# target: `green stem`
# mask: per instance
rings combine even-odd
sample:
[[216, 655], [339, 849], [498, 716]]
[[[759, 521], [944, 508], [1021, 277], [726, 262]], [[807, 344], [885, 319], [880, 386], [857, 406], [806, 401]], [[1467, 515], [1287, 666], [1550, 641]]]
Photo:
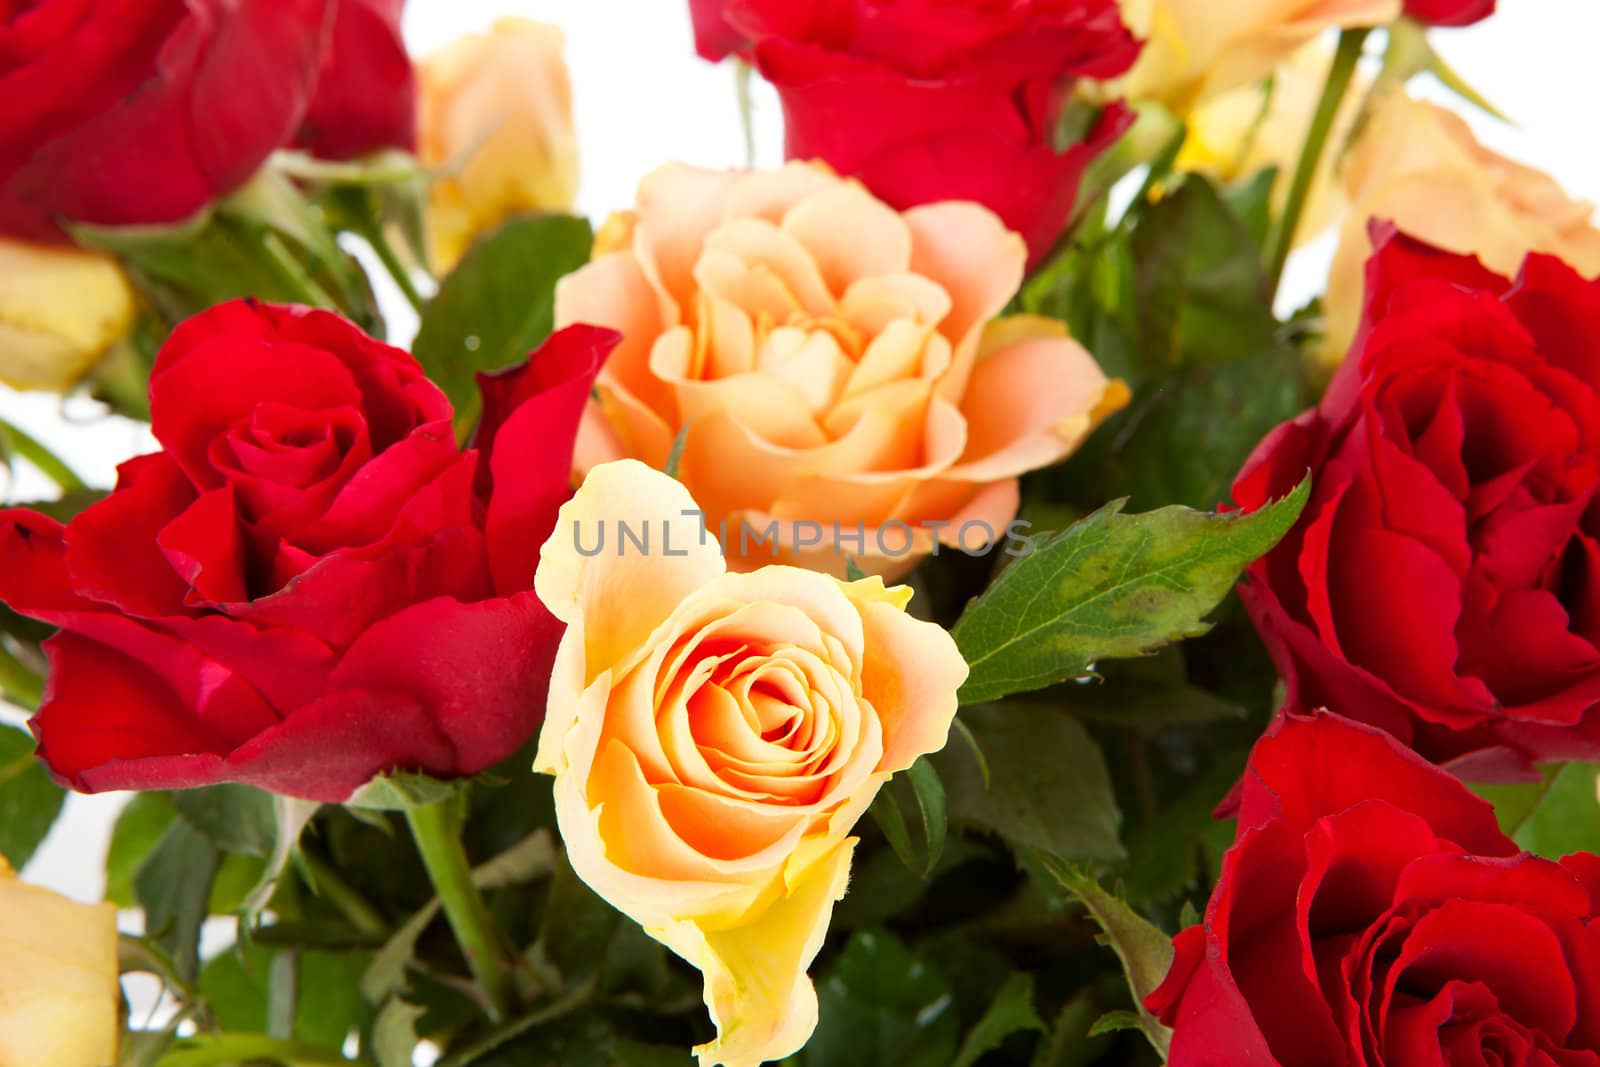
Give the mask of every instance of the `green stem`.
[[13, 703], [30, 711], [37, 709], [42, 699], [44, 683], [43, 678], [16, 658], [4, 645], [0, 643], [0, 694]]
[[296, 301], [313, 306], [340, 311], [347, 310], [312, 277], [295, 258], [275, 232], [262, 228], [256, 237], [267, 252], [267, 265]]
[[411, 274], [385, 234], [380, 222], [372, 221], [363, 224], [360, 231], [404, 296], [414, 309], [421, 312], [427, 302], [416, 286]]
[[1354, 27], [1343, 31], [1293, 177], [1282, 216], [1269, 241], [1267, 263], [1269, 290], [1275, 298], [1289, 254], [1321, 160], [1342, 101], [1353, 79], [1370, 28]]
[[485, 900], [473, 882], [468, 859], [460, 839], [460, 826], [450, 799], [438, 803], [406, 809], [407, 818], [424, 863], [458, 943], [486, 1000], [491, 1021], [498, 1023], [507, 1019], [511, 1002], [511, 968], [500, 937]]
[[334, 906], [360, 933], [380, 938], [386, 937], [390, 934], [389, 926], [380, 913], [347, 882], [335, 869], [303, 848], [299, 856], [314, 893]]
[[750, 62], [741, 58], [735, 58], [734, 69], [736, 97], [746, 158], [746, 167], [755, 167], [756, 151], [754, 117], [753, 113], [754, 103], [752, 88], [754, 69]]
[[267, 1033], [270, 1037], [280, 1040], [291, 1040], [294, 1035], [297, 1002], [299, 994], [299, 953], [293, 949], [283, 949], [273, 955], [268, 971]]
[[8, 421], [0, 419], [0, 440], [9, 444], [12, 450], [35, 467], [57, 485], [64, 493], [81, 492], [88, 489], [86, 483], [64, 462], [39, 441]]

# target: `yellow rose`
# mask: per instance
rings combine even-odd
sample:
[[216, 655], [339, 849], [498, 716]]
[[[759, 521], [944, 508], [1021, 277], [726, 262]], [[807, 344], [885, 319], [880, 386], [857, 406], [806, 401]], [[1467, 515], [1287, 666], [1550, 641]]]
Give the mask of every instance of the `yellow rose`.
[[431, 251], [441, 268], [452, 266], [476, 236], [517, 214], [571, 209], [578, 186], [578, 155], [569, 76], [562, 54], [564, 36], [556, 27], [520, 18], [502, 18], [485, 34], [467, 36], [419, 62], [419, 155], [427, 165], [446, 168], [447, 174], [431, 186], [428, 219]]
[[1501, 156], [1480, 144], [1460, 115], [1393, 90], [1380, 96], [1342, 166], [1341, 180], [1352, 209], [1342, 229], [1325, 296], [1326, 332], [1321, 358], [1327, 367], [1340, 363], [1355, 336], [1361, 312], [1365, 262], [1372, 252], [1367, 223], [1375, 218], [1394, 222], [1401, 231], [1451, 252], [1476, 255], [1491, 271], [1514, 276], [1528, 252], [1542, 252], [1560, 257], [1586, 276], [1600, 275], [1600, 233], [1592, 223], [1593, 205], [1572, 200], [1549, 175]]
[[[594, 262], [560, 281], [555, 301], [558, 325], [585, 322], [615, 327], [626, 337], [602, 370], [574, 459], [579, 475], [601, 462], [632, 456], [662, 470], [681, 435], [680, 475], [714, 525], [762, 532], [782, 524], [780, 553], [729, 537], [731, 562], [739, 569], [779, 560], [842, 574], [849, 554], [869, 573], [900, 574], [941, 543], [973, 548], [997, 540], [1018, 512], [1018, 475], [1064, 459], [1127, 395], [1055, 321], [1027, 317], [992, 322], [1021, 284], [1027, 252], [1023, 240], [977, 203], [945, 202], [897, 212], [854, 183], [817, 164], [793, 163], [773, 172], [716, 172], [670, 164], [643, 180], [635, 209], [604, 226]], [[826, 528], [814, 551], [795, 525]]]
[[[844, 894], [855, 840], [849, 832], [888, 777], [945, 744], [967, 668], [948, 633], [904, 613], [911, 591], [873, 578], [850, 582], [782, 565], [731, 574], [694, 514], [696, 503], [681, 483], [634, 460], [597, 466], [564, 508], [537, 570], [537, 595], [568, 628], [558, 651], [535, 769], [553, 775], [558, 822], [573, 867], [588, 885], [705, 974], [705, 999], [719, 1036], [696, 1050], [704, 1066], [749, 1067], [786, 1056], [805, 1044], [817, 1021], [817, 998], [806, 970], [823, 941], [834, 902]], [[619, 523], [650, 540], [647, 549], [621, 535]]]
[[[1334, 55], [1322, 41], [1300, 50], [1274, 72], [1271, 82], [1262, 81], [1203, 100], [1189, 115], [1188, 134], [1175, 165], [1181, 170], [1198, 173], [1222, 182], [1242, 181], [1272, 166], [1279, 170], [1273, 189], [1273, 212], [1280, 215]], [[1342, 203], [1335, 177], [1337, 160], [1359, 114], [1365, 87], [1359, 80], [1346, 94], [1314, 179], [1297, 234], [1297, 243], [1312, 239], [1335, 221]]]
[[1137, 101], [1156, 100], [1181, 116], [1206, 98], [1261, 81], [1297, 51], [1329, 29], [1383, 25], [1401, 14], [1401, 0], [1120, 0], [1124, 21], [1146, 44], [1130, 73], [1108, 85], [1107, 92]]
[[63, 392], [73, 387], [129, 328], [135, 312], [134, 296], [121, 270], [111, 258], [70, 248], [40, 245], [0, 238], [0, 381], [19, 389], [37, 389]]
[[116, 1061], [119, 997], [115, 907], [109, 904], [84, 905], [18, 880], [14, 872], [0, 857], [0, 1067], [107, 1067]]

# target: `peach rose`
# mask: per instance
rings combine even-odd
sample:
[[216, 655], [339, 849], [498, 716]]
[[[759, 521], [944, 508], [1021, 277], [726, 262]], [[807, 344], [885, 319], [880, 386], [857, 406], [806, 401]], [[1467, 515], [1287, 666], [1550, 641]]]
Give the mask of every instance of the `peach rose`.
[[84, 905], [18, 880], [14, 871], [0, 857], [0, 1067], [106, 1067], [116, 1061], [119, 1002], [115, 907], [109, 904]]
[[[793, 163], [773, 172], [718, 172], [670, 164], [643, 180], [634, 211], [614, 218], [602, 231], [595, 261], [561, 281], [555, 298], [558, 325], [585, 322], [614, 326], [626, 336], [601, 373], [575, 457], [578, 475], [602, 462], [632, 456], [662, 470], [682, 434], [680, 476], [716, 526], [763, 531], [772, 524], [818, 523], [828, 528], [821, 545], [796, 549], [807, 535], [780, 534], [781, 559], [842, 575], [848, 553], [869, 573], [900, 574], [941, 541], [975, 546], [998, 537], [1017, 513], [1019, 474], [1059, 461], [1128, 396], [1055, 321], [1031, 318], [990, 321], [1014, 296], [1023, 278], [1026, 247], [991, 211], [970, 202], [945, 202], [898, 212], [819, 164]], [[737, 570], [774, 561], [773, 552], [729, 536], [730, 560]], [[860, 541], [835, 539], [834, 524]]]
[[446, 175], [430, 187], [428, 218], [430, 250], [442, 269], [453, 265], [477, 236], [516, 214], [571, 209], [578, 187], [578, 154], [569, 77], [562, 53], [564, 37], [558, 28], [523, 18], [498, 19], [489, 33], [466, 36], [419, 62], [419, 157], [428, 165], [445, 169]]
[[1401, 231], [1454, 253], [1476, 255], [1490, 270], [1513, 277], [1530, 251], [1557, 255], [1587, 277], [1600, 273], [1600, 231], [1593, 225], [1593, 205], [1572, 200], [1549, 175], [1495, 153], [1478, 142], [1462, 117], [1448, 110], [1392, 90], [1376, 100], [1365, 125], [1343, 162], [1341, 180], [1352, 209], [1343, 226], [1324, 301], [1327, 326], [1320, 359], [1326, 367], [1341, 363], [1354, 338], [1361, 313], [1365, 263], [1372, 251], [1367, 224], [1374, 218], [1392, 221]]
[[[905, 614], [911, 591], [871, 578], [850, 582], [783, 565], [732, 574], [694, 514], [695, 501], [681, 483], [634, 460], [597, 466], [566, 505], [542, 554], [535, 584], [539, 597], [568, 627], [557, 656], [534, 770], [552, 774], [559, 826], [573, 867], [589, 886], [702, 972], [717, 1039], [695, 1050], [704, 1066], [750, 1067], [802, 1047], [817, 1021], [817, 997], [806, 971], [826, 933], [834, 902], [844, 894], [855, 840], [849, 832], [889, 776], [945, 744], [967, 668], [946, 631]], [[619, 522], [649, 539], [648, 549], [617, 535]]]
[[1402, 13], [1400, 0], [1133, 0], [1119, 0], [1125, 22], [1146, 44], [1131, 72], [1108, 85], [1106, 92], [1136, 101], [1157, 101], [1182, 115], [1209, 97], [1261, 81], [1302, 47], [1332, 28], [1373, 27], [1393, 21]]

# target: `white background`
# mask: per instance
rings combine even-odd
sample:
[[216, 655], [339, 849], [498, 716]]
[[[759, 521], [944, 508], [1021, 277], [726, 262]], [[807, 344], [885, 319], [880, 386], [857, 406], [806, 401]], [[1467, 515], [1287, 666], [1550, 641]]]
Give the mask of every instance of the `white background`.
[[[423, 54], [466, 32], [484, 29], [500, 15], [515, 14], [557, 23], [566, 30], [583, 158], [580, 210], [596, 219], [629, 203], [639, 177], [670, 158], [711, 166], [738, 166], [746, 160], [730, 69], [702, 63], [694, 56], [685, 0], [411, 0], [405, 31], [414, 53]], [[1460, 73], [1517, 122], [1510, 127], [1473, 112], [1468, 117], [1490, 146], [1552, 173], [1575, 196], [1600, 202], [1600, 55], [1600, 3], [1595, 0], [1501, 0], [1501, 13], [1477, 27], [1435, 33], [1437, 47]], [[96, 485], [110, 486], [117, 463], [150, 444], [131, 424], [98, 417], [93, 403], [10, 393], [0, 386], [0, 415], [42, 438]], [[71, 797], [65, 814], [25, 872], [32, 879], [84, 900], [97, 899], [103, 888], [101, 865], [112, 819], [122, 797]], [[1298, 255], [1288, 278], [1289, 298], [1297, 303], [1319, 291], [1330, 248], [1323, 242]], [[757, 91], [757, 161], [766, 165], [781, 158], [781, 125], [775, 100], [763, 87]], [[12, 501], [38, 496], [43, 483], [25, 473], [9, 487]], [[1445, 100], [1433, 86], [1419, 84], [1418, 91]]]

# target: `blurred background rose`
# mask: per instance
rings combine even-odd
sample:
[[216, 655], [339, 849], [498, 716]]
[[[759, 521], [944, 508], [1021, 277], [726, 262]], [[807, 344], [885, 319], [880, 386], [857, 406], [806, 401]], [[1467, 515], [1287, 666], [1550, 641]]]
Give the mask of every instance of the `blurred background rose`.
[[77, 383], [88, 369], [126, 332], [134, 316], [134, 296], [122, 272], [113, 259], [67, 247], [40, 245], [0, 238], [0, 381], [16, 389], [63, 391]]
[[475, 237], [517, 213], [571, 210], [577, 194], [579, 171], [577, 135], [573, 125], [571, 84], [563, 55], [564, 36], [558, 26], [519, 18], [503, 18], [487, 32], [464, 37], [420, 60], [420, 155], [424, 163], [443, 172], [444, 177], [430, 185], [427, 218], [430, 249], [438, 271], [448, 271]]

